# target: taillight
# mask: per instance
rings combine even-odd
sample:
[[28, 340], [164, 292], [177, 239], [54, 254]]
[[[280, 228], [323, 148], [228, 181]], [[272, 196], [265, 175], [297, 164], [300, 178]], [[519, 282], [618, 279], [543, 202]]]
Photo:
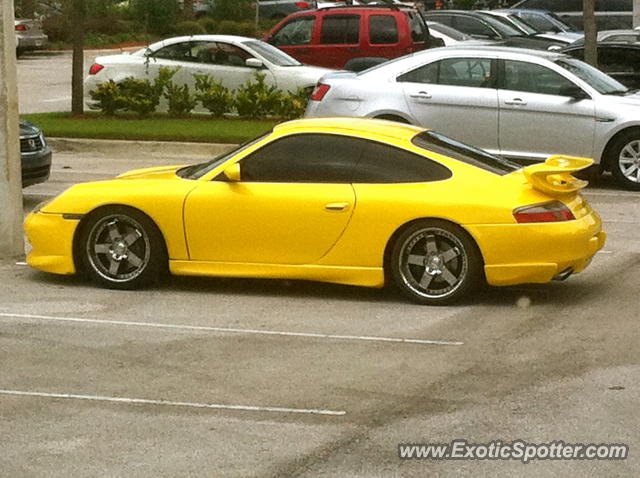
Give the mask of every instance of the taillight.
[[517, 208], [513, 212], [514, 217], [518, 223], [559, 222], [573, 220], [576, 218], [571, 211], [566, 205], [559, 201], [549, 201], [549, 202]]
[[300, 8], [304, 9], [308, 9], [310, 8], [310, 4], [308, 2], [302, 1], [297, 1], [299, 2], [295, 2], [295, 5]]
[[90, 68], [89, 70], [89, 74], [91, 75], [95, 75], [96, 74], [104, 68], [104, 66], [100, 64], [96, 63], [93, 63]]
[[315, 87], [309, 98], [310, 100], [317, 101], [321, 101], [329, 90], [330, 86], [326, 84], [319, 83]]
[[17, 24], [19, 25], [15, 25], [15, 30], [18, 31], [26, 31], [27, 29], [26, 25], [22, 24]]

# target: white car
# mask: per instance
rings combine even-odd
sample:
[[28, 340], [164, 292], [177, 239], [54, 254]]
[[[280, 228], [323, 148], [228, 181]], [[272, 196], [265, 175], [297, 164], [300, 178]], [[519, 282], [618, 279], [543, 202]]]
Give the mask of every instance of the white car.
[[456, 139], [510, 159], [525, 161], [541, 161], [554, 154], [591, 157], [599, 164], [599, 171], [610, 170], [619, 184], [630, 189], [640, 190], [640, 96], [604, 73], [574, 58], [556, 53], [503, 47], [461, 45], [425, 50], [393, 60], [359, 73], [340, 72], [326, 75], [316, 87], [307, 107], [306, 116], [362, 116], [394, 120], [432, 128]]
[[45, 47], [49, 37], [43, 33], [40, 22], [32, 19], [16, 19], [14, 22], [14, 26], [16, 41], [16, 49], [18, 55], [25, 51], [39, 49]]
[[209, 74], [231, 90], [236, 89], [252, 77], [256, 71], [266, 75], [266, 82], [284, 91], [294, 92], [300, 88], [312, 88], [323, 75], [334, 70], [318, 67], [304, 65], [284, 52], [269, 44], [252, 38], [226, 35], [195, 35], [166, 39], [130, 54], [122, 54], [96, 57], [84, 82], [85, 99], [87, 106], [94, 104], [88, 93], [102, 83], [111, 80], [119, 82], [128, 77], [153, 80], [157, 77], [160, 67], [180, 68], [174, 76], [173, 81], [178, 85], [187, 84], [195, 92], [194, 74]]

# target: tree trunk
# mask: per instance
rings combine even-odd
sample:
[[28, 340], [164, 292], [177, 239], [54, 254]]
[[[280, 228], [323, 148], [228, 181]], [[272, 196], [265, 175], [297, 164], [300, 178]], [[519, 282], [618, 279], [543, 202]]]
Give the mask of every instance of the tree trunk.
[[72, 0], [72, 20], [71, 24], [73, 29], [72, 34], [73, 51], [72, 64], [72, 101], [71, 110], [74, 115], [82, 115], [84, 111], [83, 105], [84, 53], [84, 27], [86, 12], [86, 5], [85, 0]]
[[185, 20], [192, 20], [194, 17], [194, 0], [183, 0], [183, 10], [182, 15]]
[[584, 28], [585, 40], [584, 57], [585, 61], [595, 67], [598, 67], [597, 52], [597, 29], [595, 19], [595, 0], [583, 0], [583, 6]]

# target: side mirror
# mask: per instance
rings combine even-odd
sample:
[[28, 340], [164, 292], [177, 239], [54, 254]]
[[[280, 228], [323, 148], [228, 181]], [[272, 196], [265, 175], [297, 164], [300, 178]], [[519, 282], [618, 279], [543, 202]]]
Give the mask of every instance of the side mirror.
[[583, 89], [576, 85], [569, 85], [571, 86], [562, 87], [558, 94], [561, 96], [566, 96], [576, 100], [591, 99], [590, 95], [583, 90]]
[[248, 67], [254, 68], [258, 69], [263, 67], [264, 66], [262, 61], [258, 59], [254, 58], [249, 58], [245, 60], [245, 65]]
[[237, 162], [231, 165], [224, 169], [223, 174], [229, 182], [241, 182], [241, 173], [240, 164]]

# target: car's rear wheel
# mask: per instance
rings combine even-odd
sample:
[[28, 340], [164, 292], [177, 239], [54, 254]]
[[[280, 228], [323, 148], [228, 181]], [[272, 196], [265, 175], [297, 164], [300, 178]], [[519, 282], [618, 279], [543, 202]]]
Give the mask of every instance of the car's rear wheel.
[[166, 270], [167, 256], [163, 239], [156, 225], [145, 215], [135, 210], [124, 207], [114, 207], [102, 210], [90, 217], [84, 225], [79, 245], [84, 269], [93, 280], [103, 286], [116, 289], [136, 289], [162, 277]]
[[640, 190], [640, 130], [632, 130], [622, 134], [614, 140], [610, 149], [609, 166], [614, 177], [619, 185], [627, 189], [636, 190]]
[[454, 302], [468, 294], [482, 281], [482, 259], [476, 245], [464, 230], [444, 221], [434, 220], [415, 223], [404, 230], [396, 240], [391, 255], [391, 271], [395, 283], [406, 296], [415, 301], [427, 305], [440, 305]]

